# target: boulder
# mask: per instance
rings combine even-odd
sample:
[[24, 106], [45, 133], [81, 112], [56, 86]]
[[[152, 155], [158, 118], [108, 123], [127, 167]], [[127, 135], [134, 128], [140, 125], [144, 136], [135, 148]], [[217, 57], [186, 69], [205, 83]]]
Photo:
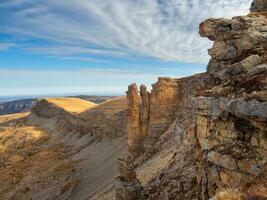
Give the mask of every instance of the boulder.
[[267, 0], [254, 0], [252, 3], [250, 11], [253, 12], [267, 12]]

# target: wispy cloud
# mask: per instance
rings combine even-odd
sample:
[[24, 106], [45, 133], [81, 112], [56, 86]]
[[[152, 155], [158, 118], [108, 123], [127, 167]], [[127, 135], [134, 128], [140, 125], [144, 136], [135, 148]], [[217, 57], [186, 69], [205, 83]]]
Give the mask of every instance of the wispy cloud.
[[5, 51], [10, 49], [11, 48], [16, 46], [16, 44], [15, 43], [7, 42], [3, 42], [1, 43], [0, 41], [0, 51]]
[[89, 48], [77, 46], [45, 46], [41, 47], [28, 47], [24, 49], [27, 50], [34, 52], [42, 53], [46, 53], [58, 56], [67, 56], [84, 54], [93, 55], [100, 55], [119, 56], [125, 56], [128, 54], [125, 52], [116, 50], [112, 50], [95, 48]]
[[96, 76], [100, 79], [103, 79], [108, 77], [113, 78], [122, 78], [126, 79], [130, 77], [133, 78], [138, 78], [138, 77], [143, 79], [146, 77], [154, 77], [154, 78], [158, 76], [158, 73], [152, 73], [154, 72], [149, 73], [147, 72], [134, 70], [130, 70], [111, 68], [102, 67], [94, 68], [90, 67], [92, 68], [84, 68], [72, 70], [16, 70], [0, 69], [0, 76], [8, 76], [29, 78], [38, 77], [43, 77], [41, 78], [49, 77], [53, 77], [57, 79], [60, 77], [69, 76], [95, 78]]
[[208, 58], [206, 50], [211, 45], [207, 40], [203, 39], [198, 36], [198, 26], [200, 22], [209, 17], [231, 17], [235, 15], [244, 14], [248, 12], [251, 0], [151, 0], [147, 1], [143, 0], [105, 0], [101, 1], [81, 0], [74, 0], [70, 1], [62, 0], [36, 0], [32, 1], [28, 0], [10, 0], [0, 2], [0, 31], [8, 34], [25, 37], [42, 39], [48, 41], [50, 45], [31, 43], [31, 47], [24, 48], [30, 51], [59, 56], [71, 56], [79, 54], [94, 55], [105, 55], [126, 57], [135, 56], [153, 57], [164, 60], [168, 60], [184, 62], [206, 62]]

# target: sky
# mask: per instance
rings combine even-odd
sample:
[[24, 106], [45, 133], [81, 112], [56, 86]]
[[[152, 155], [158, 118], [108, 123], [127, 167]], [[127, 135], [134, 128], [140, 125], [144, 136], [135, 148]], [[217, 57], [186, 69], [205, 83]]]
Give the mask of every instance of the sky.
[[0, 0], [0, 96], [18, 96], [84, 94], [99, 94], [112, 95], [124, 94], [128, 85], [134, 82], [139, 84], [143, 83], [149, 86], [160, 77], [182, 77], [205, 71], [209, 58], [207, 50], [212, 44], [208, 39], [200, 37], [198, 33], [199, 24], [207, 18], [216, 17], [230, 17], [247, 14], [252, 0], [100, 0]]

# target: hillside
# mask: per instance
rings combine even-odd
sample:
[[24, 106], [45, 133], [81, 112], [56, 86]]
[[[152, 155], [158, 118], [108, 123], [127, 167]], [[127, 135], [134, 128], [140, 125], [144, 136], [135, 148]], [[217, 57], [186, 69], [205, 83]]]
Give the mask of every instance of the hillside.
[[36, 99], [22, 99], [24, 100], [19, 100], [8, 102], [4, 102], [0, 103], [0, 115], [4, 115], [16, 113], [26, 112], [30, 111], [30, 110], [34, 105], [36, 101]]
[[[4, 115], [18, 113], [25, 112], [29, 112], [31, 109], [36, 103], [38, 99], [36, 98], [32, 98], [28, 99], [23, 99], [19, 100], [11, 101], [0, 102], [0, 115]], [[67, 97], [68, 98], [76, 98], [91, 102], [96, 103], [101, 103], [107, 100], [116, 97], [110, 96], [97, 96], [79, 95], [81, 96], [77, 96]]]
[[267, 0], [254, 0], [249, 15], [234, 17], [232, 19], [216, 18], [207, 19], [199, 25], [199, 33], [203, 38], [211, 40], [214, 44], [208, 51], [211, 58], [206, 72], [182, 78], [160, 77], [152, 86], [152, 90], [148, 91], [146, 86], [134, 83], [128, 86], [127, 96], [113, 98], [98, 104], [75, 98], [51, 98], [38, 100], [30, 113], [0, 116], [0, 199], [36, 200], [40, 199], [117, 200], [267, 200], [267, 194], [267, 64]]
[[[113, 182], [113, 178], [117, 172], [117, 165], [116, 160], [126, 151], [126, 144], [125, 131], [121, 125], [120, 132], [114, 135], [113, 126], [98, 127], [98, 132], [93, 131], [97, 127], [87, 126], [94, 123], [94, 117], [79, 117], [79, 115], [87, 115], [91, 108], [100, 115], [115, 120], [122, 120], [125, 118], [117, 118], [119, 112], [123, 112], [126, 108], [123, 98], [111, 100], [99, 105], [78, 99], [74, 98], [52, 98], [39, 100], [36, 104], [31, 113], [24, 113], [2, 116], [0, 118], [0, 135], [1, 133], [0, 148], [1, 172], [0, 179], [1, 183], [0, 194], [0, 199], [69, 199], [89, 199], [93, 196], [103, 192], [111, 187]], [[101, 129], [105, 129], [106, 137], [101, 137], [102, 133]]]
[[96, 104], [92, 102], [87, 101], [77, 98], [47, 98], [45, 100], [52, 104], [53, 104], [57, 107], [61, 108], [68, 112], [78, 114], [90, 109], [96, 106]]

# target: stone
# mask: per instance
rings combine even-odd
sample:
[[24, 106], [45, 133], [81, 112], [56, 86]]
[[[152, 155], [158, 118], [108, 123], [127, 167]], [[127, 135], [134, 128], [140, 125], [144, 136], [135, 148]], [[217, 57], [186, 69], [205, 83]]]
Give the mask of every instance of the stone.
[[[251, 15], [239, 17], [235, 17], [232, 19], [225, 19], [221, 18], [217, 19], [212, 18], [207, 20], [200, 24], [199, 32], [202, 37], [206, 37], [213, 41], [214, 41], [213, 48], [209, 49], [209, 53], [212, 58], [208, 66], [208, 72], [215, 75], [218, 74], [218, 77], [223, 77], [223, 79], [230, 79], [229, 75], [235, 75], [243, 73], [252, 70], [255, 66], [260, 64], [266, 60], [266, 51], [267, 37], [266, 33], [263, 28], [267, 23], [267, 16], [258, 14], [260, 15]], [[256, 3], [255, 4], [260, 5], [261, 3]]]
[[231, 76], [240, 74], [246, 72], [247, 72], [256, 68], [262, 61], [262, 59], [257, 55], [252, 55], [248, 57], [240, 62], [230, 66], [226, 69], [225, 73], [226, 73]]
[[214, 151], [210, 151], [212, 152], [208, 153], [208, 161], [212, 162], [214, 164], [227, 169], [232, 170], [236, 170], [237, 168], [237, 164], [235, 160], [235, 159], [228, 155], [224, 155], [216, 152]]
[[143, 200], [144, 198], [143, 189], [139, 180], [137, 179], [136, 174], [134, 168], [131, 163], [133, 161], [126, 161], [123, 159], [119, 159], [118, 161], [118, 165], [119, 175], [115, 180], [115, 185], [114, 183], [116, 200]]
[[267, 0], [254, 0], [252, 3], [250, 11], [253, 12], [267, 12]]
[[133, 84], [128, 87], [127, 96], [127, 115], [126, 130], [128, 137], [128, 145], [129, 151], [130, 151], [134, 154], [138, 155], [141, 151], [141, 142], [143, 138], [141, 131], [140, 118], [140, 97], [138, 93], [138, 89], [136, 84]]
[[252, 69], [248, 71], [248, 74], [252, 76], [255, 75], [256, 75], [265, 71], [267, 71], [267, 64], [263, 64], [259, 65], [256, 65], [255, 68]]
[[141, 132], [143, 136], [143, 137], [147, 136], [148, 132], [149, 119], [150, 111], [150, 94], [147, 90], [146, 86], [145, 85], [141, 85], [140, 88], [140, 93], [142, 101], [141, 108], [140, 118], [141, 128]]
[[[132, 161], [135, 165], [137, 174], [147, 169], [138, 176], [143, 184], [146, 199], [198, 199], [210, 199], [220, 190], [243, 187], [262, 172], [267, 161], [266, 147], [267, 119], [267, 73], [266, 69], [267, 57], [267, 16], [265, 12], [265, 1], [255, 1], [251, 8], [253, 12], [245, 16], [240, 16], [229, 19], [209, 19], [200, 24], [199, 31], [200, 35], [214, 41], [213, 46], [209, 51], [211, 58], [206, 73], [189, 77], [178, 79], [163, 77], [153, 84], [151, 92], [147, 91], [146, 86], [141, 85], [138, 92], [136, 83], [128, 87], [128, 131], [129, 145], [138, 149], [138, 156], [129, 150], [129, 158], [135, 157]], [[121, 178], [118, 182], [119, 188], [128, 188], [129, 190], [120, 190], [125, 194], [129, 191], [139, 191], [139, 185], [134, 172], [128, 167], [127, 170], [120, 170]], [[153, 169], [149, 182], [142, 180], [142, 175]], [[172, 159], [163, 163], [162, 158], [171, 151]], [[192, 166], [192, 170], [190, 175], [183, 176]], [[184, 179], [189, 176], [193, 181]], [[186, 150], [191, 146], [192, 152]], [[188, 191], [193, 188], [194, 193]], [[159, 167], [159, 171], [153, 172]], [[122, 182], [128, 180], [127, 184]]]
[[130, 182], [126, 182], [122, 179], [119, 177], [115, 179], [115, 185], [114, 183], [115, 191], [115, 196], [116, 200], [143, 200], [144, 198], [143, 194], [142, 193], [142, 187], [139, 181]]

